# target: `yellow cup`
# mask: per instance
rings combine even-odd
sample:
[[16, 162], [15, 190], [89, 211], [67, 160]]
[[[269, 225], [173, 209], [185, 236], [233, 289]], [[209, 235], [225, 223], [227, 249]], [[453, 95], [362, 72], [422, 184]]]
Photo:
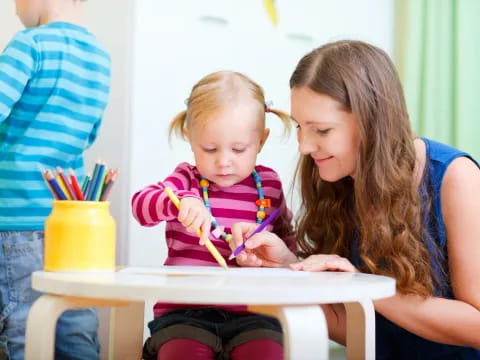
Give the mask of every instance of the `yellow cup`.
[[109, 211], [109, 203], [102, 201], [54, 201], [52, 210], [45, 223], [44, 258], [44, 270], [48, 271], [83, 270], [115, 270], [115, 222]]

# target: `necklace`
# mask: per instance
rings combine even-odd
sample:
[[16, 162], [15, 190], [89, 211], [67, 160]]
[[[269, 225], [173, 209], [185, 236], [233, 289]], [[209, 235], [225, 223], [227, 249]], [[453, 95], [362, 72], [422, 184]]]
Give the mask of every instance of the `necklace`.
[[[265, 199], [263, 191], [260, 177], [255, 170], [252, 173], [252, 177], [253, 177], [259, 198], [255, 202], [258, 208], [256, 215], [256, 223], [261, 224], [266, 215], [265, 212], [265, 208], [269, 208], [271, 204], [270, 199]], [[201, 176], [200, 185], [202, 189], [203, 200], [205, 205], [209, 211], [212, 216], [212, 224], [214, 228], [214, 232], [219, 226], [219, 225], [212, 213], [211, 207], [209, 199], [208, 194], [209, 181], [205, 178]], [[231, 240], [232, 236], [231, 234], [227, 234], [224, 230], [219, 236], [228, 242]]]

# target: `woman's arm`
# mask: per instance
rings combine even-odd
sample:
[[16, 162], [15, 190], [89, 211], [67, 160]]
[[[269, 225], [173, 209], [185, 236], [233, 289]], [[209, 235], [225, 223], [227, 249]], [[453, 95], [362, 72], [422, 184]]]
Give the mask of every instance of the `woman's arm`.
[[431, 298], [423, 299], [416, 296], [398, 294], [391, 298], [375, 301], [375, 309], [390, 320], [402, 327], [425, 338], [438, 342], [472, 347], [480, 349], [480, 196], [480, 170], [471, 160], [462, 157], [454, 160], [448, 168], [441, 187], [441, 199], [443, 216], [446, 228], [450, 280], [455, 299]]
[[432, 297], [424, 299], [417, 296], [397, 294], [393, 297], [385, 299], [374, 301], [376, 311], [377, 311], [396, 324], [409, 331], [429, 340], [448, 344], [473, 347], [480, 349], [480, 313], [478, 309], [464, 301]]
[[[376, 311], [403, 328], [424, 338], [441, 343], [472, 347], [480, 349], [480, 189], [480, 171], [473, 162], [466, 158], [459, 158], [452, 162], [445, 175], [441, 190], [442, 211], [447, 233], [447, 243], [450, 279], [455, 299], [448, 299], [436, 297], [423, 298], [419, 296], [399, 294], [389, 298], [374, 301]], [[297, 270], [316, 271], [332, 270], [349, 271], [357, 271], [348, 260], [334, 255], [313, 255], [308, 258], [291, 266]], [[330, 337], [340, 343], [345, 344], [346, 321], [344, 307], [338, 304], [322, 306], [327, 319]]]

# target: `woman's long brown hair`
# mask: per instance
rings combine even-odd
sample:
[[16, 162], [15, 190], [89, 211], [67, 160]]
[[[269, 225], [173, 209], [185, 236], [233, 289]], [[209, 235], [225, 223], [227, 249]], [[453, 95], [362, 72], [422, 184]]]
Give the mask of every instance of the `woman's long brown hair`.
[[314, 50], [301, 59], [290, 79], [290, 88], [307, 87], [318, 93], [327, 95], [344, 105], [358, 120], [360, 132], [360, 146], [354, 178], [347, 177], [336, 182], [327, 182], [320, 179], [317, 167], [311, 157], [302, 155], [297, 167], [296, 177], [300, 182], [302, 198], [301, 214], [298, 225], [298, 241], [300, 252], [303, 256], [320, 253], [332, 253], [347, 257], [351, 257], [351, 241], [356, 237], [363, 271], [396, 277], [398, 291], [426, 296], [433, 294], [435, 279], [432, 269], [430, 255], [423, 240], [425, 233], [418, 183], [414, 175], [416, 163], [414, 140], [401, 85], [393, 64], [386, 53], [377, 47], [358, 41], [340, 41], [331, 43]]

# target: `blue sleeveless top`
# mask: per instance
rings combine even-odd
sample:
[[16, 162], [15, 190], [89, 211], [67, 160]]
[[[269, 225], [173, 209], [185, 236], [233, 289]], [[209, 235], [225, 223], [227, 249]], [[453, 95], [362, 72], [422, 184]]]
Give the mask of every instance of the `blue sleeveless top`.
[[[434, 295], [453, 299], [453, 294], [448, 280], [442, 275], [439, 266], [447, 266], [446, 232], [441, 207], [440, 191], [443, 178], [449, 164], [458, 157], [468, 157], [478, 165], [478, 163], [466, 153], [446, 145], [428, 139], [422, 138], [426, 146], [426, 159], [424, 175], [422, 182], [423, 188], [426, 192], [423, 196], [431, 196], [430, 212], [426, 218], [428, 231], [430, 235], [430, 241], [435, 241], [436, 245], [425, 243], [432, 256], [437, 256], [439, 264], [432, 263], [433, 269], [438, 275], [445, 287], [434, 291]], [[413, 359], [430, 360], [480, 360], [480, 350], [469, 348], [438, 343], [424, 339], [396, 325], [378, 313], [376, 313], [376, 360]], [[355, 266], [361, 266], [357, 242], [354, 238], [350, 259]]]

